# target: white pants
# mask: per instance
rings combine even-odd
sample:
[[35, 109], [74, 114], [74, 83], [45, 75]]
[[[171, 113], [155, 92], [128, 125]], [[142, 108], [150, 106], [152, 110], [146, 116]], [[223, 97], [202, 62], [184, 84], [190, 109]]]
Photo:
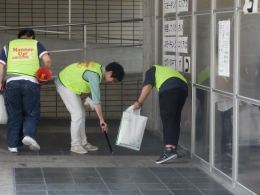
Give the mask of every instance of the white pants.
[[87, 143], [87, 139], [85, 129], [85, 110], [81, 99], [79, 95], [76, 94], [62, 85], [56, 83], [56, 87], [58, 92], [66, 107], [70, 113], [71, 117], [71, 125], [70, 129], [71, 135], [71, 146], [80, 145], [84, 145]]

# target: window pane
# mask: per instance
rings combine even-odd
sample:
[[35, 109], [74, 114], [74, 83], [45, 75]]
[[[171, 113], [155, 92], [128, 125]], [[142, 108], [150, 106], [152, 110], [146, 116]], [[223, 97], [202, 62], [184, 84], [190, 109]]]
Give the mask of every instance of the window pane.
[[214, 151], [215, 159], [215, 167], [219, 169], [228, 175], [232, 176], [232, 146], [233, 124], [232, 120], [233, 114], [233, 100], [230, 98], [220, 95], [216, 95], [215, 108], [215, 153]]
[[[183, 4], [179, 5], [182, 7], [178, 8], [182, 10], [180, 11], [179, 9], [178, 14], [182, 14], [180, 15], [187, 13], [187, 12], [191, 12], [192, 10], [192, 1], [194, 0], [187, 0], [187, 2], [185, 1], [179, 1], [180, 4], [180, 2]], [[188, 3], [188, 11], [183, 11], [183, 9], [186, 9], [187, 5]]]
[[239, 182], [258, 194], [260, 194], [260, 186], [259, 188], [260, 180], [260, 162], [259, 164], [260, 156], [260, 107], [250, 104], [245, 103], [241, 101], [239, 111], [239, 163], [238, 178]]
[[216, 5], [217, 9], [222, 8], [229, 8], [234, 6], [234, 0], [217, 0], [216, 3]]
[[[233, 14], [231, 13], [228, 13], [224, 14], [217, 14], [216, 19], [217, 23], [216, 24], [216, 58], [215, 56], [216, 61], [215, 68], [216, 68], [215, 73], [216, 84], [216, 88], [225, 91], [232, 92], [233, 90], [233, 51], [234, 43], [233, 38], [234, 40]], [[224, 42], [226, 41], [224, 36], [223, 38], [223, 34], [227, 33], [227, 28], [223, 29], [222, 32], [225, 31], [221, 36], [222, 36], [220, 39], [219, 34], [219, 26], [221, 22], [230, 22], [229, 26], [230, 28], [229, 44], [224, 44], [224, 47], [225, 46], [229, 47], [229, 54], [227, 53], [227, 49], [221, 50], [219, 49], [222, 49], [218, 47], [223, 47], [223, 41]], [[225, 55], [228, 55], [229, 59], [227, 62], [219, 61], [219, 57], [228, 57]], [[218, 46], [220, 42], [222, 46]]]
[[211, 8], [211, 0], [197, 0], [197, 10], [196, 11], [210, 10]]
[[197, 18], [196, 43], [197, 41], [196, 56], [196, 66], [197, 64], [196, 71], [196, 83], [201, 85], [210, 86], [210, 15], [198, 15]]
[[196, 113], [195, 140], [195, 153], [202, 158], [207, 161], [209, 161], [209, 129], [210, 101], [210, 97], [209, 92], [200, 89], [196, 89]]
[[240, 35], [241, 33], [240, 42], [241, 40], [240, 47], [240, 75], [239, 84], [240, 82], [239, 90], [240, 94], [247, 97], [252, 98], [256, 98], [254, 99], [260, 100], [260, 61], [259, 62], [260, 56], [260, 37], [259, 39], [260, 33], [260, 15], [256, 14], [251, 15], [247, 15], [241, 14], [241, 26]]

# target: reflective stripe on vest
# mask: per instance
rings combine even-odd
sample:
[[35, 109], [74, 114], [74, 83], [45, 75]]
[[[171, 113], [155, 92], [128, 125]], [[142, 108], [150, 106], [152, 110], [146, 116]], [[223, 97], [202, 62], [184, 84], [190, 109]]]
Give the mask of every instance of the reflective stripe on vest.
[[17, 39], [15, 40], [9, 42], [9, 43], [7, 55], [7, 74], [11, 74], [26, 75], [35, 76], [36, 71], [37, 71], [40, 66], [38, 55], [37, 42], [36, 40], [28, 39]]
[[156, 67], [155, 74], [155, 86], [158, 91], [164, 82], [168, 79], [173, 77], [178, 78], [187, 83], [187, 80], [176, 70], [172, 67], [168, 66], [154, 65], [155, 69]]
[[98, 74], [100, 78], [100, 83], [102, 79], [102, 69], [101, 65], [95, 62], [88, 62], [86, 63], [74, 63], [68, 66], [59, 73], [59, 75], [58, 75], [61, 82], [64, 86], [71, 90], [75, 93], [79, 95], [83, 93], [89, 93], [91, 92], [89, 84], [90, 83], [85, 80], [84, 80], [83, 76], [86, 71], [90, 71], [94, 72]]

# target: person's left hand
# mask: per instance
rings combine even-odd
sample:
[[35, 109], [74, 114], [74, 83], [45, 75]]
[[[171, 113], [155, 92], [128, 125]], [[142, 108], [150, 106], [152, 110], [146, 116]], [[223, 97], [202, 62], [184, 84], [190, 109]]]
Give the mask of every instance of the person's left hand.
[[0, 92], [3, 92], [4, 88], [2, 82], [0, 82]]
[[136, 100], [132, 106], [134, 110], [136, 109], [140, 109], [141, 108], [141, 104], [138, 102]]
[[0, 92], [3, 92], [5, 88], [5, 82], [0, 82]]

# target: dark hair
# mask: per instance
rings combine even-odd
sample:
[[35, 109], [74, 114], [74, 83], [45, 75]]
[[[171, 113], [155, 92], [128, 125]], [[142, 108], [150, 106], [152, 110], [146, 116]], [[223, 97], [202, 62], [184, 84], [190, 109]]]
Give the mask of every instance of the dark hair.
[[112, 77], [117, 79], [117, 81], [122, 81], [123, 79], [125, 74], [124, 69], [120, 64], [116, 62], [111, 62], [113, 63], [109, 63], [106, 67], [106, 69], [105, 67], [106, 71], [112, 71]]
[[18, 34], [18, 38], [21, 38], [22, 36], [33, 37], [31, 38], [35, 39], [35, 34], [33, 30], [34, 29], [28, 28], [23, 28], [25, 29], [21, 29]]

